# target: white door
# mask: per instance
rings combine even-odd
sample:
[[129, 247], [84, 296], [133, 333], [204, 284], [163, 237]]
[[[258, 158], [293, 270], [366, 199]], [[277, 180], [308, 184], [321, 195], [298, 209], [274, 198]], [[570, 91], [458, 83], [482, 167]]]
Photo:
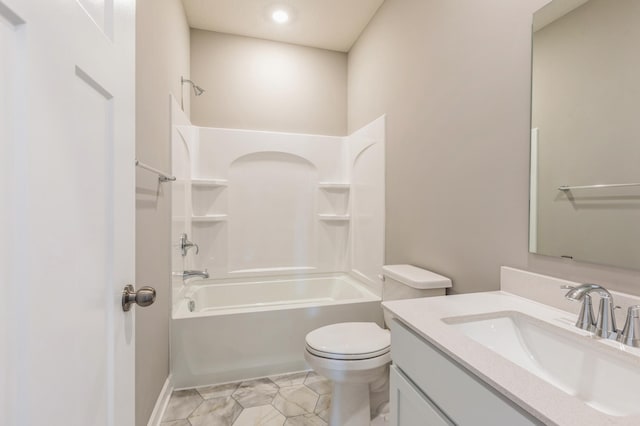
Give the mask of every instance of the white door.
[[0, 393], [0, 425], [130, 426], [134, 424], [134, 310], [126, 313], [121, 308], [122, 288], [134, 280], [134, 58], [135, 0], [0, 0], [0, 248], [0, 321]]

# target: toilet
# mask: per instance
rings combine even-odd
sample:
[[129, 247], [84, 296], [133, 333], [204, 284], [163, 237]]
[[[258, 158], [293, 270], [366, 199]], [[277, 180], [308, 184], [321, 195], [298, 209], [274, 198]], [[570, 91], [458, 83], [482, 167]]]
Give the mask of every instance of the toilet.
[[[371, 400], [374, 393], [379, 393], [381, 389], [388, 390], [388, 367], [391, 360], [390, 349], [390, 331], [372, 322], [349, 322], [329, 325], [311, 331], [306, 337], [305, 360], [314, 371], [333, 382], [333, 391], [330, 411], [329, 426], [370, 426], [372, 416]], [[445, 295], [446, 288], [453, 286], [450, 279], [426, 270], [410, 265], [384, 265], [383, 270], [383, 280], [382, 297], [383, 301]], [[385, 311], [385, 325], [390, 321]]]

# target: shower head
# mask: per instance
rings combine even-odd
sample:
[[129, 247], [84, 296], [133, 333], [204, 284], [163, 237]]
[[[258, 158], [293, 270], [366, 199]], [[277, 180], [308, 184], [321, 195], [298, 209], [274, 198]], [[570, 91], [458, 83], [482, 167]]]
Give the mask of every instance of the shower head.
[[205, 91], [204, 89], [197, 85], [192, 81], [181, 77], [181, 84], [188, 83], [192, 86], [195, 96], [199, 96], [203, 94]]
[[194, 84], [193, 87], [195, 95], [198, 96], [202, 95], [205, 91], [205, 90], [201, 88], [201, 87]]
[[181, 75], [181, 107], [184, 112], [184, 99], [182, 86], [183, 86], [185, 82], [190, 84], [193, 90], [196, 97], [202, 95], [205, 91], [204, 89], [197, 85], [192, 81], [187, 79], [185, 79]]

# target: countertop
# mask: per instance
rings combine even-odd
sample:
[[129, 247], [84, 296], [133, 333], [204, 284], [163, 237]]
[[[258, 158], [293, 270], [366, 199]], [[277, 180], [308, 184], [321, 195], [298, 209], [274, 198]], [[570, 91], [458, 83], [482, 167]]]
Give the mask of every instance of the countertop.
[[[603, 345], [625, 352], [637, 358], [640, 371], [640, 349], [632, 348], [610, 340], [596, 339], [588, 332], [579, 329], [573, 326], [577, 315], [502, 291], [383, 302], [383, 307], [419, 335], [476, 375], [530, 414], [546, 424], [568, 426], [640, 425], [640, 415], [620, 417], [606, 414], [593, 408], [578, 398], [570, 395], [463, 334], [442, 321], [443, 318], [459, 316], [479, 315], [502, 311], [517, 311], [574, 333], [582, 339], [591, 340], [590, 344]], [[638, 385], [638, 404], [640, 404], [640, 382]]]

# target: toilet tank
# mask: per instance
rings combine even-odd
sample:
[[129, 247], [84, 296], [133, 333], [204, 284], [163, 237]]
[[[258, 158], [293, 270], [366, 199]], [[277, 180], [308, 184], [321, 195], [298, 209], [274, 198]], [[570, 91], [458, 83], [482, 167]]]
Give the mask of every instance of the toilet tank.
[[441, 296], [446, 294], [446, 288], [452, 287], [451, 279], [435, 273], [412, 265], [404, 264], [399, 265], [387, 265], [383, 266], [383, 273], [384, 279], [382, 289], [382, 297], [383, 301], [424, 297]]
[[[435, 273], [412, 265], [404, 264], [400, 265], [387, 265], [383, 266], [383, 276], [382, 297], [383, 301], [406, 299], [425, 297], [442, 296], [446, 295], [446, 288], [452, 287], [451, 279]], [[388, 327], [392, 318], [392, 314], [384, 308], [384, 318], [385, 326]]]

